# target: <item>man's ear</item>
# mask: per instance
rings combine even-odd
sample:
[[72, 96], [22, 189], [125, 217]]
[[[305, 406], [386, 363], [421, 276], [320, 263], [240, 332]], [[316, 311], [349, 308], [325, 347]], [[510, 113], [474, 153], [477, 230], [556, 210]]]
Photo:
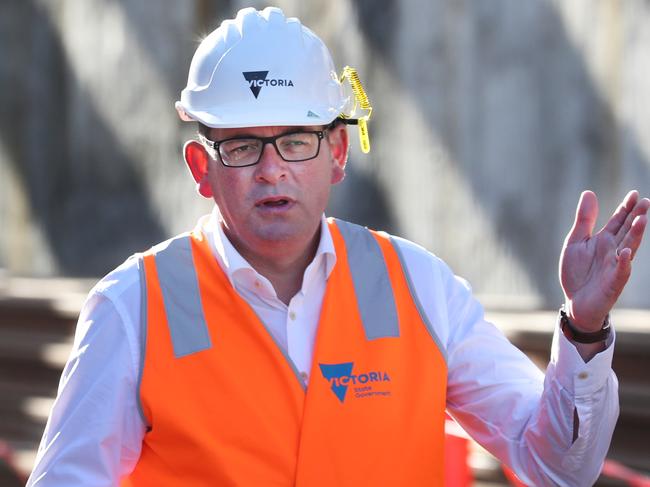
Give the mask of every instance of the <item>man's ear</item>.
[[345, 177], [345, 167], [347, 162], [349, 147], [349, 140], [346, 124], [340, 123], [328, 132], [328, 139], [333, 162], [331, 182], [333, 184], [341, 182]]
[[208, 178], [208, 166], [210, 157], [205, 148], [202, 144], [195, 140], [188, 140], [183, 147], [183, 153], [185, 162], [193, 178], [197, 184], [197, 191], [203, 196], [210, 199], [213, 195]]

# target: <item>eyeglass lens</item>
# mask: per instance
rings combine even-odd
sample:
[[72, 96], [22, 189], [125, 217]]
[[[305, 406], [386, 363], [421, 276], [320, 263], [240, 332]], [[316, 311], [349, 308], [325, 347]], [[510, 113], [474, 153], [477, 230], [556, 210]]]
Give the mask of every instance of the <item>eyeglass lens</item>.
[[[281, 157], [287, 161], [301, 161], [311, 159], [317, 156], [320, 143], [320, 139], [316, 133], [302, 132], [297, 133], [287, 134], [275, 139], [275, 145]], [[219, 152], [224, 164], [232, 166], [244, 166], [254, 164], [259, 160], [264, 147], [264, 142], [258, 138], [237, 138], [223, 141], [219, 144]]]

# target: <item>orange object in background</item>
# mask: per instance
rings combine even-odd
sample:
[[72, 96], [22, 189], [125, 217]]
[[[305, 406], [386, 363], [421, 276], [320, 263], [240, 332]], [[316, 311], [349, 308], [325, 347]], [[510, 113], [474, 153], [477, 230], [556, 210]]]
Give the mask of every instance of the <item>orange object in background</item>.
[[27, 478], [22, 472], [21, 473], [15, 464], [13, 452], [9, 445], [4, 441], [0, 439], [0, 481], [4, 487], [22, 486], [26, 484]]
[[[469, 453], [470, 441], [469, 437], [465, 432], [448, 414], [445, 423], [445, 446], [444, 483], [445, 487], [471, 487], [474, 479], [469, 463]], [[630, 487], [650, 487], [650, 477], [634, 470], [614, 460], [606, 459], [602, 471], [603, 476], [619, 480], [623, 482]], [[527, 487], [527, 484], [523, 483], [510, 468], [502, 464], [502, 470], [509, 484], [514, 487]]]
[[445, 454], [444, 471], [444, 483], [445, 487], [470, 487], [473, 482], [473, 475], [468, 461], [469, 453], [469, 438], [463, 429], [452, 419], [447, 417], [445, 424], [445, 431], [444, 450]]
[[[623, 482], [630, 487], [650, 487], [650, 477], [644, 475], [631, 469], [616, 461], [607, 459], [604, 463], [602, 471], [602, 475], [611, 478], [619, 480]], [[503, 471], [510, 484], [514, 487], [526, 487], [526, 484], [520, 481], [516, 475], [507, 467], [503, 465]]]
[[650, 487], [650, 477], [639, 473], [631, 469], [616, 461], [607, 459], [605, 462], [602, 470], [602, 474], [608, 477], [615, 478], [623, 481], [631, 487]]
[[502, 469], [510, 485], [514, 487], [527, 487], [527, 485], [520, 481], [518, 477], [516, 475], [511, 469], [504, 465], [502, 465]]

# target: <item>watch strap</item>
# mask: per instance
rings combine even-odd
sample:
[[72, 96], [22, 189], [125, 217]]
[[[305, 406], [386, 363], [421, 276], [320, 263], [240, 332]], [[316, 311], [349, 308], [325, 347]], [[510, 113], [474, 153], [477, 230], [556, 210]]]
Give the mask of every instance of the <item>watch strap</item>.
[[559, 311], [560, 315], [560, 328], [566, 336], [576, 343], [589, 344], [604, 341], [608, 338], [611, 332], [611, 327], [609, 313], [605, 319], [602, 328], [595, 332], [584, 332], [577, 329], [571, 322], [563, 307], [561, 307]]

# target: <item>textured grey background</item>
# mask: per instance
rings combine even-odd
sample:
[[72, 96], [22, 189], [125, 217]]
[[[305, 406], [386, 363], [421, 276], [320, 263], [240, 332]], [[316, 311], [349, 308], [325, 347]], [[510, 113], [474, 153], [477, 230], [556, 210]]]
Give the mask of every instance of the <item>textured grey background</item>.
[[[591, 188], [599, 194], [603, 216], [633, 187], [650, 194], [650, 2], [642, 0], [496, 0], [482, 1], [446, 0], [333, 0], [326, 2], [277, 1], [287, 14], [298, 16], [331, 46], [338, 69], [347, 64], [357, 67], [375, 109], [371, 123], [372, 154], [360, 155], [355, 132], [347, 180], [336, 191], [329, 213], [400, 234], [434, 251], [471, 282], [477, 293], [530, 307], [559, 305], [561, 295], [556, 274], [558, 255], [581, 190]], [[69, 275], [100, 276], [131, 254], [188, 227], [211, 206], [197, 195], [181, 160], [180, 149], [195, 128], [179, 121], [172, 106], [183, 86], [191, 57], [200, 37], [244, 5], [266, 6], [266, 2], [175, 0], [2, 0], [0, 6], [0, 268], [13, 275], [44, 276]], [[645, 241], [621, 305], [650, 308], [650, 244]]]

